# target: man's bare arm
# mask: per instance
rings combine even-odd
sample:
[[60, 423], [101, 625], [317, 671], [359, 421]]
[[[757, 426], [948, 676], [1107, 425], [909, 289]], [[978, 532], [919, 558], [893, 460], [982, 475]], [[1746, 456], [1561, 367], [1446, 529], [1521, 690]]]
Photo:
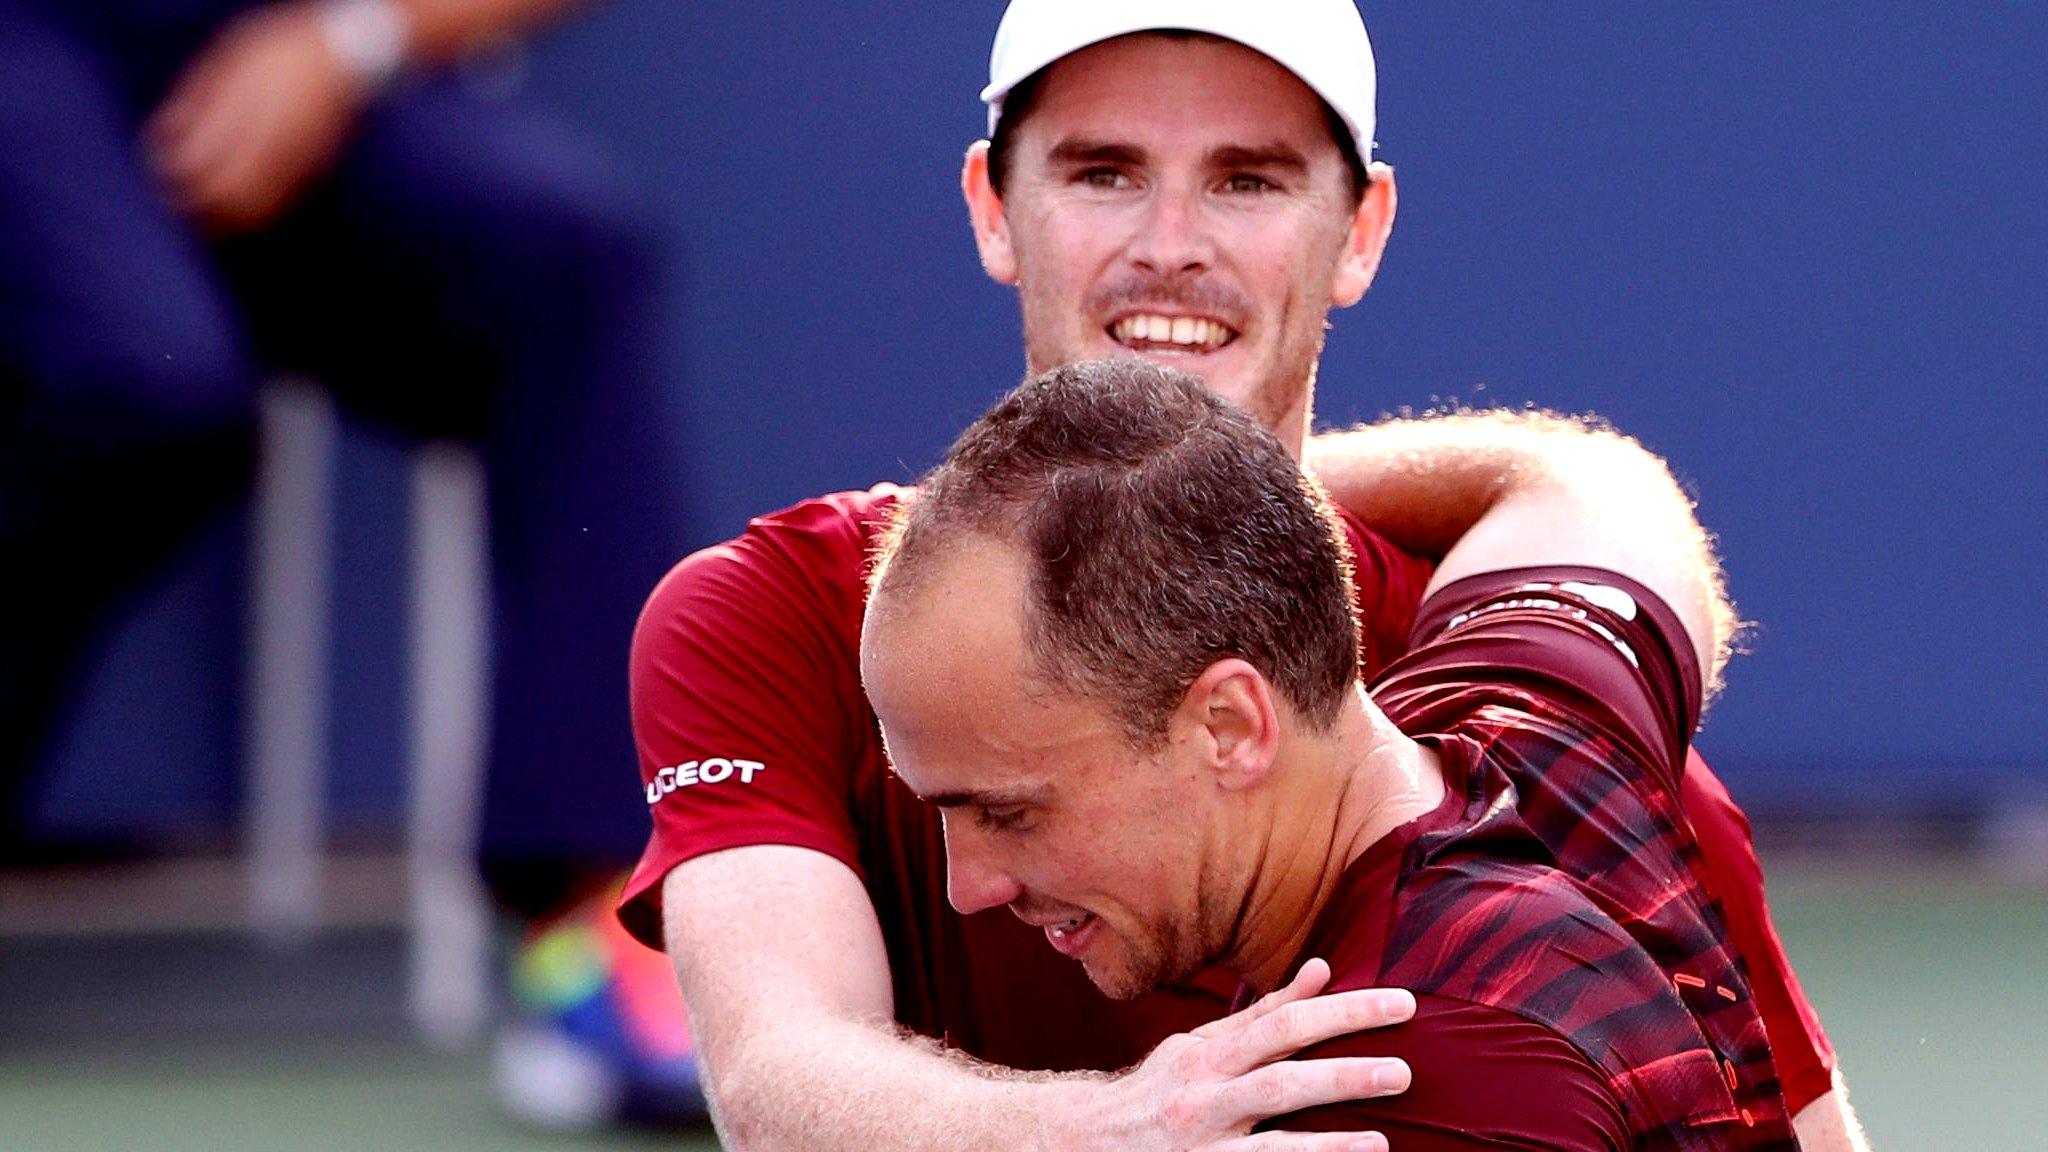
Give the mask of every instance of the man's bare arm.
[[980, 1152], [990, 1149], [1203, 1149], [1212, 1152], [1329, 1152], [1386, 1148], [1377, 1136], [1248, 1132], [1256, 1121], [1321, 1103], [1386, 1095], [1407, 1087], [1407, 1068], [1398, 1061], [1363, 1059], [1273, 1062], [1328, 1037], [1396, 1022], [1412, 1012], [1413, 999], [1401, 992], [1359, 992], [1311, 999], [1327, 978], [1327, 967], [1313, 963], [1289, 988], [1234, 1016], [1165, 1042], [1137, 1068], [1115, 1076], [1027, 1074], [981, 1064], [895, 1029], [885, 947], [867, 895], [854, 874], [835, 859], [799, 847], [753, 846], [701, 856], [672, 870], [662, 889], [668, 943], [687, 1003], [717, 1124], [728, 1147], [749, 1152], [848, 1148]]
[[1660, 594], [1679, 613], [1697, 647], [1709, 696], [1736, 635], [1738, 618], [1727, 598], [1711, 541], [1664, 462], [1632, 440], [1594, 421], [1545, 412], [1495, 410], [1400, 419], [1315, 437], [1304, 460], [1334, 501], [1404, 550], [1443, 560], [1432, 588], [1487, 569], [1549, 563], [1590, 565], [1621, 571]]
[[1839, 1067], [1835, 1072], [1831, 1089], [1802, 1108], [1794, 1118], [1794, 1126], [1801, 1148], [1807, 1152], [1872, 1152], [1867, 1138], [1848, 1098], [1848, 1088]]
[[1303, 464], [1323, 486], [1330, 499], [1399, 547], [1436, 561], [1490, 508], [1518, 472], [1530, 462], [1534, 448], [1524, 431], [1488, 412], [1414, 418], [1396, 418], [1313, 436], [1305, 446]]

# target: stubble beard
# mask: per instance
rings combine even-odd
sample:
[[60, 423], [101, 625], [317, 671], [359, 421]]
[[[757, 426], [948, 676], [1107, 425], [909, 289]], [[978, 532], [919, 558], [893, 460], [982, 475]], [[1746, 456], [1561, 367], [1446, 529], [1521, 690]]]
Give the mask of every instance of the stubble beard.
[[1085, 965], [1088, 977], [1104, 995], [1113, 1000], [1126, 1001], [1138, 999], [1166, 985], [1183, 983], [1199, 973], [1207, 964], [1200, 948], [1193, 945], [1187, 934], [1175, 931], [1171, 926], [1162, 926], [1149, 932], [1141, 942], [1122, 936], [1123, 963], [1114, 970], [1101, 970], [1092, 965]]
[[1109, 998], [1126, 1001], [1136, 999], [1160, 988], [1188, 983], [1204, 970], [1221, 961], [1234, 947], [1234, 919], [1221, 911], [1231, 906], [1214, 870], [1206, 863], [1194, 868], [1194, 903], [1181, 921], [1168, 921], [1149, 928], [1141, 941], [1118, 934], [1124, 949], [1124, 965], [1117, 972], [1099, 972], [1091, 967], [1086, 970], [1092, 982]]

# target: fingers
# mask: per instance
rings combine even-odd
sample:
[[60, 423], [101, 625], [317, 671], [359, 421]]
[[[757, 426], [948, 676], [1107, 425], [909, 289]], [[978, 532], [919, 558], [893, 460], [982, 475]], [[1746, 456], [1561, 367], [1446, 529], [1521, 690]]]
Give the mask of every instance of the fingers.
[[149, 132], [153, 164], [175, 204], [183, 209], [204, 198], [202, 191], [239, 152], [248, 149], [260, 105], [250, 102], [245, 83], [236, 83], [234, 76], [221, 76], [178, 96], [165, 107]]
[[203, 109], [211, 102], [221, 69], [209, 58], [205, 58], [195, 64], [183, 75], [144, 125], [143, 135], [153, 152], [161, 154], [191, 131]]
[[223, 83], [231, 76], [241, 38], [232, 30], [209, 44], [186, 65], [143, 128], [143, 136], [157, 171], [167, 176], [191, 162], [183, 157], [193, 133], [205, 122], [215, 117]]
[[1303, 964], [1289, 984], [1263, 997], [1243, 1013], [1247, 1020], [1257, 1019], [1286, 1004], [1310, 998], [1320, 993], [1329, 981], [1331, 973], [1328, 962], [1320, 958], [1312, 958]]
[[1202, 1152], [1389, 1152], [1388, 1140], [1380, 1133], [1326, 1133], [1264, 1132], [1229, 1139], [1205, 1146]]
[[1251, 1005], [1229, 1016], [1194, 1029], [1192, 1035], [1211, 1036], [1235, 1027], [1240, 1027], [1267, 1015], [1283, 1005], [1312, 997], [1321, 991], [1330, 978], [1330, 970], [1326, 961], [1320, 958], [1312, 958], [1303, 964], [1289, 984], [1265, 995]]
[[143, 131], [147, 152], [168, 204], [215, 233], [245, 231], [269, 223], [313, 179], [333, 163], [355, 115], [359, 93], [331, 55], [313, 17], [280, 9], [261, 9], [224, 32], [187, 68]]
[[1333, 1057], [1277, 1062], [1244, 1075], [1219, 1089], [1213, 1106], [1234, 1122], [1257, 1122], [1306, 1109], [1400, 1094], [1412, 1083], [1409, 1066], [1401, 1059], [1376, 1057]]
[[186, 207], [216, 232], [239, 231], [259, 226], [272, 217], [283, 199], [283, 189], [297, 166], [298, 143], [285, 123], [281, 111], [273, 105], [252, 103], [241, 120], [243, 133], [230, 147], [214, 157], [211, 166], [196, 176], [188, 187], [192, 200]]
[[1235, 1057], [1242, 1067], [1250, 1069], [1336, 1037], [1397, 1024], [1412, 1017], [1416, 1008], [1413, 994], [1401, 989], [1358, 989], [1282, 1004], [1244, 1026]]
[[307, 182], [332, 163], [346, 130], [350, 111], [311, 78], [285, 76], [275, 69], [250, 66], [233, 70], [210, 88], [205, 103], [182, 117], [154, 141], [158, 171], [169, 203], [216, 234], [246, 231], [263, 226], [285, 208]]

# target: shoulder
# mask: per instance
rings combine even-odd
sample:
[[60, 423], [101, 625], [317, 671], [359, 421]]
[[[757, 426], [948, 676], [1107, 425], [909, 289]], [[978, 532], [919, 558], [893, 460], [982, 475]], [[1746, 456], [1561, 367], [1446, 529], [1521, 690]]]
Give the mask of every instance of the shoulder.
[[740, 536], [696, 552], [679, 562], [659, 581], [641, 613], [635, 647], [705, 630], [772, 631], [797, 619], [828, 619], [843, 625], [849, 616], [856, 628], [865, 600], [868, 563], [873, 543], [895, 507], [911, 490], [892, 484], [866, 490], [829, 494], [754, 519]]
[[741, 536], [695, 553], [674, 567], [654, 589], [635, 627], [628, 664], [629, 690], [636, 730], [644, 739], [669, 728], [746, 725], [832, 743], [859, 739], [869, 723], [859, 683], [858, 648], [871, 543], [908, 490], [891, 485], [825, 496], [755, 519]]
[[1353, 589], [1361, 627], [1361, 667], [1367, 678], [1376, 674], [1404, 650], [1425, 589], [1435, 569], [1431, 561], [1402, 550], [1342, 507], [1333, 509], [1351, 560]]
[[1669, 978], [1635, 939], [1596, 904], [1574, 880], [1546, 864], [1472, 853], [1454, 837], [1446, 845], [1418, 844], [1422, 864], [1403, 881], [1400, 902], [1390, 929], [1380, 981], [1499, 1010], [1531, 1022], [1569, 1045], [1600, 1074], [1636, 1133], [1726, 1123], [1737, 1114], [1715, 1050]]
[[1410, 1021], [1393, 1028], [1345, 1036], [1302, 1053], [1301, 1059], [1334, 1056], [1398, 1057], [1407, 1061], [1414, 1075], [1410, 1089], [1398, 1096], [1315, 1109], [1280, 1118], [1269, 1127], [1313, 1131], [1377, 1130], [1402, 1152], [1444, 1149], [1529, 1148], [1606, 1151], [1631, 1147], [1623, 1111], [1602, 1074], [1576, 1048], [1552, 1030], [1510, 1011], [1426, 992], [1417, 996], [1417, 1013]]
[[894, 485], [881, 485], [871, 489], [828, 494], [753, 519], [740, 536], [690, 555], [678, 564], [657, 588], [656, 597], [688, 592], [698, 584], [743, 573], [810, 578], [814, 582], [864, 579], [871, 549], [895, 508], [912, 490]]
[[1396, 983], [1520, 1012], [1570, 1033], [1579, 1021], [1641, 1003], [1664, 1004], [1683, 1015], [1661, 972], [1624, 929], [1597, 908], [1574, 880], [1546, 863], [1475, 851], [1468, 835], [1418, 840], [1413, 857], [1418, 865], [1402, 879], [1396, 910], [1389, 925], [1381, 976]]
[[1595, 569], [1547, 566], [1470, 576], [1435, 592], [1420, 609], [1408, 652], [1373, 685], [1374, 698], [1400, 728], [1412, 735], [1497, 727], [1570, 745], [1591, 734], [1628, 751], [1664, 783], [1673, 786], [1701, 705], [1699, 671], [1683, 626], [1661, 599], [1622, 575]]
[[[1370, 527], [1360, 518], [1348, 510], [1332, 504], [1331, 509], [1346, 543], [1360, 567], [1370, 572], [1419, 572], [1425, 581], [1434, 570], [1433, 562], [1404, 550]], [[1418, 595], [1423, 585], [1417, 585]]]

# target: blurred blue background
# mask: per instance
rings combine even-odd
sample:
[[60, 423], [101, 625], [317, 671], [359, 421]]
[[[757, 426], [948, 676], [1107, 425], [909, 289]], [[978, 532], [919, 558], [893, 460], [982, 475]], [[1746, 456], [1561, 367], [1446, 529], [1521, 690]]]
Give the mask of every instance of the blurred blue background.
[[[2048, 558], [2044, 292], [2048, 8], [1812, 3], [1732, 9], [1668, 3], [1395, 5], [1368, 0], [1363, 6], [1380, 56], [1380, 155], [1398, 168], [1402, 207], [1385, 268], [1365, 303], [1335, 318], [1318, 398], [1326, 426], [1453, 400], [1599, 411], [1673, 459], [1720, 535], [1736, 596], [1758, 630], [1701, 742], [1740, 799], [1762, 814], [1966, 813], [2015, 794], [2048, 795], [2040, 577]], [[985, 125], [976, 95], [1001, 5], [628, 0], [535, 47], [532, 84], [627, 155], [661, 192], [685, 266], [670, 357], [688, 392], [668, 415], [694, 518], [675, 555], [735, 533], [750, 515], [830, 490], [912, 478], [1023, 368], [1014, 299], [980, 275], [955, 187], [960, 153]], [[206, 533], [118, 633], [58, 747], [39, 819], [56, 836], [179, 838], [233, 828], [237, 799], [245, 528], [230, 516]], [[333, 802], [343, 827], [388, 828], [400, 809], [402, 450], [357, 431], [341, 456]], [[638, 795], [633, 764], [612, 772], [627, 803]]]

